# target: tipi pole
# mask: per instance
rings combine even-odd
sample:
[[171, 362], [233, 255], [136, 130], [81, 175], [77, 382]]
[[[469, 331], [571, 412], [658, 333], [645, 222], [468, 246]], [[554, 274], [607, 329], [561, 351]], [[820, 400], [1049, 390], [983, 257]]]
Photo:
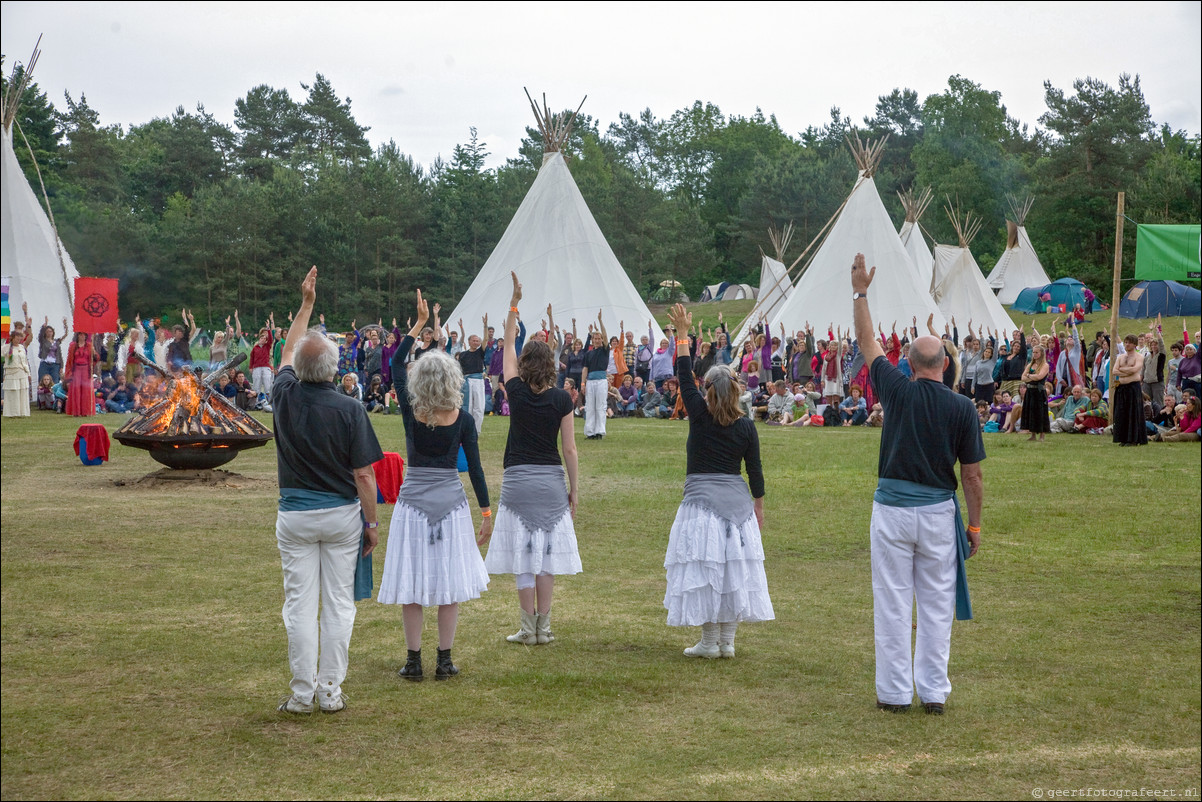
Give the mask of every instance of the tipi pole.
[[1125, 191], [1119, 191], [1117, 201], [1115, 251], [1110, 327], [1110, 364], [1109, 368], [1110, 374], [1107, 386], [1110, 393], [1110, 418], [1113, 423], [1114, 397], [1113, 389], [1115, 377], [1117, 373], [1117, 362], [1115, 358], [1118, 346], [1117, 329], [1120, 293], [1120, 281], [1122, 258], [1125, 200]]

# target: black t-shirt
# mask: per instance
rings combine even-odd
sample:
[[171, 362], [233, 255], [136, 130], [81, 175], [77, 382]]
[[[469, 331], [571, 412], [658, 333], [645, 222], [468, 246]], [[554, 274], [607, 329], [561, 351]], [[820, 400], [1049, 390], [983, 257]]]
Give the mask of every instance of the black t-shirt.
[[573, 406], [570, 395], [565, 390], [552, 388], [536, 395], [523, 380], [515, 377], [505, 383], [510, 409], [510, 423], [504, 458], [504, 468], [519, 465], [561, 465], [557, 442], [562, 419], [572, 412]]
[[608, 368], [610, 353], [605, 347], [600, 348], [593, 348], [586, 351], [584, 357], [584, 370], [588, 372], [592, 372], [596, 371], [605, 372]]
[[926, 379], [910, 380], [881, 355], [870, 366], [870, 379], [884, 411], [878, 471], [879, 477], [905, 480], [932, 487], [954, 490], [958, 487], [954, 464], [974, 464], [982, 461], [985, 456], [978, 415], [971, 400], [955, 393], [942, 383]]
[[741, 467], [745, 461], [752, 498], [761, 498], [766, 493], [757, 432], [754, 423], [744, 416], [728, 426], [720, 426], [711, 415], [704, 398], [696, 386], [693, 375], [691, 357], [682, 354], [676, 361], [682, 396], [688, 413], [689, 429], [687, 444], [687, 474], [720, 474], [741, 475]]
[[484, 371], [484, 363], [483, 350], [479, 348], [474, 350], [462, 350], [456, 357], [464, 374], [482, 374]]
[[366, 467], [384, 458], [383, 453], [364, 407], [356, 400], [338, 393], [333, 383], [308, 383], [299, 381], [292, 367], [287, 365], [276, 374], [271, 394], [278, 463], [279, 488], [293, 488], [332, 493], [349, 498], [358, 497], [352, 469]]

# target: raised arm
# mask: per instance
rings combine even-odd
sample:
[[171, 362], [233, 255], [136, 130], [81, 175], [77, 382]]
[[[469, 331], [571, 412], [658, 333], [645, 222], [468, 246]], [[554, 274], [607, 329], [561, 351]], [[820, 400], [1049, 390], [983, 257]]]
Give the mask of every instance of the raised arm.
[[602, 311], [600, 308], [599, 310], [597, 318], [603, 341], [604, 347], [608, 348], [609, 337], [608, 337], [602, 317]]
[[522, 289], [515, 272], [511, 271], [511, 276], [513, 287], [510, 302], [510, 307], [506, 318], [503, 353], [503, 372], [506, 381], [518, 375], [518, 356], [516, 348], [516, 343], [518, 319], [518, 304], [522, 297]]
[[302, 303], [294, 318], [287, 334], [281, 357], [280, 368], [291, 366], [295, 347], [300, 338], [305, 334], [312, 313], [315, 300], [315, 288], [317, 276], [317, 268], [313, 265], [301, 284]]
[[878, 357], [884, 356], [884, 351], [874, 335], [867, 295], [868, 290], [875, 275], [875, 265], [869, 272], [863, 254], [857, 254], [853, 262], [851, 277], [853, 293], [858, 296], [853, 303], [855, 330], [857, 341], [866, 363], [871, 366]]

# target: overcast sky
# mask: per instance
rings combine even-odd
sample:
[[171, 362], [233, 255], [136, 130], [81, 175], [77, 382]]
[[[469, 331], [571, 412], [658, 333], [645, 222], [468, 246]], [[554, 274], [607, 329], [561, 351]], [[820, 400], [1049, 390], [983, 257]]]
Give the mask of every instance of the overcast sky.
[[647, 107], [659, 118], [699, 100], [717, 104], [726, 115], [774, 114], [787, 134], [827, 122], [832, 104], [856, 121], [872, 113], [878, 96], [902, 86], [917, 90], [921, 98], [944, 90], [948, 76], [956, 72], [1000, 94], [1009, 114], [1033, 127], [1044, 110], [1043, 81], [1071, 92], [1072, 80], [1091, 75], [1116, 86], [1120, 73], [1138, 74], [1155, 122], [1199, 133], [1202, 90], [1202, 3], [1180, 3], [671, 3], [241, 3], [3, 2], [0, 35], [7, 74], [14, 60], [26, 61], [39, 33], [44, 34], [35, 79], [60, 109], [64, 90], [85, 95], [104, 123], [137, 124], [201, 103], [219, 119], [232, 125], [234, 102], [259, 83], [287, 89], [298, 100], [317, 71], [332, 81], [375, 146], [390, 139], [424, 165], [466, 140], [473, 125], [488, 148], [492, 167], [513, 156], [531, 116], [522, 88], [547, 95], [553, 110], [574, 106], [587, 94], [584, 110], [607, 128], [621, 111], [635, 114]]

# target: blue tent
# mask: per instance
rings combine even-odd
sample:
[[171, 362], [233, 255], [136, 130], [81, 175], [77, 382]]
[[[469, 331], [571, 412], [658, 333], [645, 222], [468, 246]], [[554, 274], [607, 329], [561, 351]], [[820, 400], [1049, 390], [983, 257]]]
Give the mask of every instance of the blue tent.
[[[1023, 289], [1011, 307], [1013, 311], [1029, 314], [1044, 313], [1048, 305], [1064, 305], [1066, 311], [1074, 310], [1076, 303], [1086, 307], [1084, 292], [1086, 287], [1079, 281], [1072, 278], [1062, 278], [1041, 287]], [[1045, 301], [1040, 298], [1045, 294], [1051, 295], [1050, 300]]]
[[1154, 281], [1142, 281], [1129, 290], [1120, 303], [1119, 310], [1120, 317], [1129, 318], [1145, 318], [1154, 317], [1158, 314], [1177, 317], [1202, 315], [1202, 291], [1170, 280], [1156, 280]]

